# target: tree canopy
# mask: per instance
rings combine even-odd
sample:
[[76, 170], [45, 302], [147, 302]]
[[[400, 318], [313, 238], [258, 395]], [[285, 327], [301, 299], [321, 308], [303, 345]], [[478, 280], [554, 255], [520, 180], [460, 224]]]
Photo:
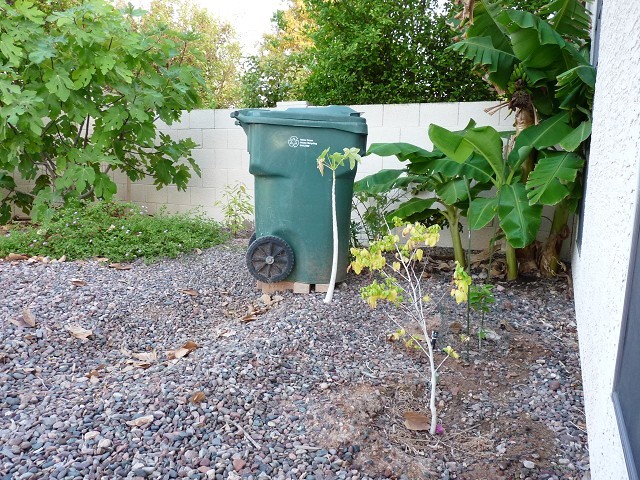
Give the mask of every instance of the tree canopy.
[[[195, 144], [191, 139], [176, 141], [157, 131], [155, 121], [159, 119], [169, 124], [179, 119], [182, 111], [194, 108], [198, 101], [196, 87], [201, 79], [197, 70], [180, 61], [187, 53], [192, 35], [178, 33], [167, 35], [165, 31], [134, 31], [128, 18], [143, 13], [132, 8], [125, 14], [104, 0], [85, 0], [81, 3], [49, 14], [40, 10], [30, 2], [0, 0], [0, 152], [0, 222], [6, 222], [11, 217], [11, 204], [15, 204], [38, 220], [52, 214], [50, 206], [76, 198], [111, 198], [117, 190], [109, 172], [120, 169], [133, 181], [150, 175], [158, 187], [173, 183], [184, 190], [193, 170], [199, 171], [190, 154]], [[16, 174], [34, 182], [27, 190], [19, 188], [14, 178]]]
[[152, 0], [147, 12], [140, 20], [139, 28], [144, 31], [157, 31], [162, 28], [165, 36], [175, 36], [176, 32], [196, 35], [190, 42], [190, 47], [179, 60], [183, 63], [197, 68], [205, 82], [197, 88], [202, 108], [226, 108], [237, 103], [239, 96], [239, 75], [238, 68], [241, 57], [241, 48], [233, 28], [230, 24], [217, 18], [208, 10], [197, 5], [191, 0]]
[[[305, 100], [317, 105], [338, 104], [403, 103], [413, 102], [484, 100], [494, 98], [494, 94], [481, 78], [472, 73], [472, 64], [446, 48], [453, 43], [454, 32], [447, 23], [452, 11], [451, 1], [445, 11], [439, 11], [429, 0], [345, 0], [329, 2], [322, 0], [295, 0], [287, 11], [280, 12], [274, 17], [275, 33], [265, 37], [261, 54], [249, 60], [247, 72], [243, 78], [243, 102], [249, 106], [269, 106], [280, 100], [294, 99]], [[254, 98], [249, 94], [256, 91]]]
[[313, 42], [309, 35], [314, 28], [303, 0], [291, 0], [289, 9], [276, 11], [272, 19], [273, 31], [264, 35], [258, 55], [249, 56], [245, 62], [242, 83], [241, 101], [244, 106], [251, 107], [274, 107], [278, 101], [299, 100], [303, 95], [303, 88], [309, 74], [309, 50], [313, 46]]

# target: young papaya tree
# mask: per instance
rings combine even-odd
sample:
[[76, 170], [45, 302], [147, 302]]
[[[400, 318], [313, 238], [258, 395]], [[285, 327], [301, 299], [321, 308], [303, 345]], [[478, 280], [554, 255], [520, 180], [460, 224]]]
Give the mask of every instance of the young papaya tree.
[[591, 116], [595, 71], [588, 61], [589, 50], [590, 16], [582, 0], [553, 0], [535, 14], [512, 9], [505, 9], [501, 2], [463, 0], [463, 9], [453, 23], [461, 33], [461, 40], [450, 47], [475, 63], [485, 78], [505, 100], [492, 111], [507, 107], [514, 111], [515, 133], [508, 146], [507, 158], [510, 167], [520, 166], [520, 181], [525, 187], [529, 205], [552, 205], [556, 206], [550, 234], [543, 248], [541, 271], [546, 275], [554, 275], [558, 267], [559, 252], [568, 231], [567, 223], [571, 213], [575, 212], [581, 193], [581, 174], [585, 161], [586, 146], [591, 132]]
[[[175, 141], [165, 134], [157, 132], [155, 121], [159, 119], [169, 124], [179, 119], [182, 111], [194, 108], [198, 102], [196, 87], [200, 77], [197, 71], [176, 61], [187, 52], [192, 35], [175, 34], [171, 39], [159, 32], [134, 32], [125, 16], [144, 13], [131, 8], [125, 14], [103, 0], [70, 1], [71, 6], [56, 8], [49, 3], [50, 10], [47, 14], [30, 2], [0, 0], [0, 145], [0, 223], [10, 220], [13, 203], [36, 220], [44, 220], [52, 213], [51, 206], [74, 199], [110, 199], [117, 191], [110, 172], [121, 170], [134, 182], [150, 175], [158, 188], [170, 184], [185, 190], [192, 170], [200, 172], [191, 155], [191, 149], [197, 145], [190, 139]], [[29, 182], [30, 188], [19, 188], [16, 175]]]

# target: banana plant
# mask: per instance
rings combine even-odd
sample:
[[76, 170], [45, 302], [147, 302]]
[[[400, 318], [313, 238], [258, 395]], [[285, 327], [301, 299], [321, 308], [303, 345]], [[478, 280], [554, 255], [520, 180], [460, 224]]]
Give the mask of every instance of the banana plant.
[[429, 151], [408, 143], [371, 144], [367, 153], [383, 156], [395, 155], [399, 160], [408, 163], [404, 169], [384, 170], [364, 178], [355, 184], [354, 190], [375, 193], [388, 192], [395, 189], [405, 189], [414, 194], [429, 192], [432, 196], [425, 198], [415, 195], [387, 214], [387, 218], [397, 217], [408, 222], [427, 222], [440, 215], [445, 219], [450, 231], [455, 259], [464, 267], [465, 256], [460, 235], [460, 217], [465, 215], [469, 204], [469, 192], [473, 197], [483, 190], [490, 188], [492, 171], [490, 167], [483, 158], [476, 156], [464, 164], [448, 158], [442, 151], [436, 149]]
[[517, 278], [518, 268], [514, 249], [526, 247], [535, 240], [541, 222], [542, 206], [528, 201], [526, 186], [519, 180], [523, 162], [508, 163], [503, 155], [503, 143], [500, 134], [490, 126], [469, 128], [459, 132], [453, 132], [433, 124], [429, 128], [429, 136], [434, 145], [449, 158], [463, 166], [479, 157], [488, 165], [491, 171], [490, 181], [496, 193], [493, 197], [473, 197], [468, 208], [469, 228], [474, 230], [483, 228], [497, 216], [507, 241], [507, 275], [510, 280]]
[[526, 186], [526, 195], [531, 205], [556, 205], [550, 234], [543, 248], [541, 271], [548, 276], [557, 272], [559, 252], [568, 230], [567, 223], [571, 213], [575, 212], [581, 193], [581, 174], [585, 161], [586, 146], [591, 132], [591, 112], [596, 70], [588, 63], [590, 16], [582, 0], [553, 0], [536, 14], [503, 8], [499, 2], [465, 0], [465, 10], [453, 22], [462, 33], [462, 39], [450, 47], [472, 61], [501, 96], [504, 101], [488, 112], [507, 107], [515, 112], [515, 134], [509, 143], [508, 162], [510, 168], [520, 167], [521, 180]]

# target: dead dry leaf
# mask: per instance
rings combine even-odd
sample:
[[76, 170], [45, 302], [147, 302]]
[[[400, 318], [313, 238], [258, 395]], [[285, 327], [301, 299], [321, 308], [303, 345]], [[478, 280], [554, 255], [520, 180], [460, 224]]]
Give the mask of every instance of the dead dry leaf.
[[57, 261], [60, 263], [64, 263], [65, 262], [67, 258], [66, 255], [62, 255]]
[[184, 357], [193, 351], [200, 347], [195, 342], [189, 341], [181, 347], [175, 350], [169, 351], [167, 353], [169, 360], [176, 360]]
[[418, 412], [408, 411], [404, 413], [404, 424], [407, 429], [415, 431], [422, 431], [430, 429], [429, 418], [425, 415]]
[[12, 253], [10, 253], [4, 258], [8, 261], [18, 261], [27, 260], [29, 257], [27, 255]]
[[116, 263], [112, 263], [108, 265], [110, 267], [108, 268], [113, 268], [117, 270], [129, 270], [133, 268], [131, 265], [127, 264]]
[[104, 257], [94, 257], [94, 260], [100, 263], [103, 263], [108, 261], [108, 258]]
[[196, 247], [195, 252], [198, 255], [202, 255], [203, 251], [201, 249], [197, 248]]
[[227, 329], [223, 329], [217, 333], [216, 338], [227, 338], [235, 335], [236, 333], [236, 331], [235, 330]]
[[27, 326], [32, 328], [36, 326], [36, 319], [35, 317], [29, 308], [25, 308], [22, 312], [22, 320]]
[[195, 404], [196, 404], [200, 403], [204, 401], [206, 397], [204, 393], [201, 391], [197, 391], [199, 392], [195, 392], [190, 398], [190, 401]]
[[454, 321], [450, 323], [449, 327], [449, 331], [454, 334], [458, 334], [462, 331], [462, 327], [461, 323], [457, 321]]
[[75, 338], [83, 340], [88, 339], [88, 337], [93, 335], [93, 332], [78, 325], [72, 325], [65, 327], [70, 333]]
[[148, 425], [153, 422], [154, 418], [153, 415], [146, 415], [126, 422], [127, 425], [137, 427], [142, 427]]
[[157, 353], [154, 349], [153, 351], [147, 352], [132, 353], [132, 357], [143, 362], [152, 363], [157, 361]]
[[80, 279], [76, 278], [72, 278], [70, 281], [71, 284], [78, 287], [86, 286], [87, 284], [86, 282]]
[[197, 290], [191, 289], [180, 289], [179, 292], [180, 293], [195, 297], [199, 295], [199, 293]]

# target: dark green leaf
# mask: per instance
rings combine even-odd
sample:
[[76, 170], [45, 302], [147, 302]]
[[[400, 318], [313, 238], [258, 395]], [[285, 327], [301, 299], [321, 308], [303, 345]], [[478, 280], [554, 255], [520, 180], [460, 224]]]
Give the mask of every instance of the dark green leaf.
[[497, 197], [487, 198], [479, 197], [472, 200], [467, 213], [469, 228], [473, 230], [478, 230], [483, 228], [491, 222], [495, 216], [498, 203]]
[[584, 159], [574, 153], [562, 152], [556, 152], [558, 153], [548, 154], [539, 159], [535, 168], [530, 174], [526, 186], [529, 191], [528, 196], [530, 204], [538, 204], [555, 205], [565, 198], [570, 193], [570, 189], [569, 185], [575, 181], [578, 173], [584, 164]]
[[503, 185], [501, 189], [499, 203], [497, 209], [501, 227], [506, 236], [508, 242], [515, 248], [523, 248], [533, 242], [535, 239], [541, 223], [542, 205], [530, 205], [527, 196], [527, 192], [525, 186], [519, 183], [508, 185]]

